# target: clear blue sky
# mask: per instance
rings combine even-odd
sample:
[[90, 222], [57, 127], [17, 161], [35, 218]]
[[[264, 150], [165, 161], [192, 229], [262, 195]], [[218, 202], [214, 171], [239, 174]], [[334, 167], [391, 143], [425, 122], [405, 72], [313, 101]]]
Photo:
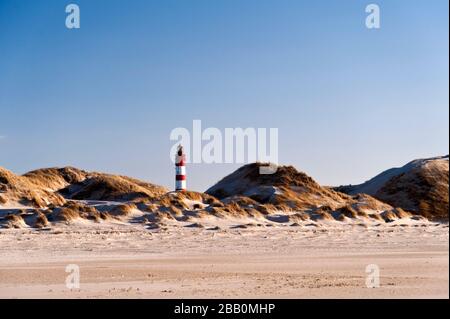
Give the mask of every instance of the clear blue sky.
[[[174, 127], [192, 127], [192, 119], [201, 119], [204, 127], [279, 127], [279, 162], [296, 166], [323, 184], [331, 185], [363, 182], [384, 169], [403, 164], [413, 159], [447, 154], [449, 150], [449, 86], [448, 0], [347, 1], [255, 0], [176, 0], [145, 1], [95, 0], [0, 0], [0, 165], [20, 174], [35, 168], [70, 165], [86, 169], [125, 174], [173, 188], [174, 170], [168, 154], [173, 142], [168, 139]], [[188, 187], [202, 191], [238, 166], [227, 164], [197, 164], [188, 166]], [[365, 6], [373, 1], [381, 7], [381, 30], [370, 30], [365, 27]], [[68, 30], [65, 26], [65, 6], [71, 2], [79, 4], [81, 11], [81, 30]]]

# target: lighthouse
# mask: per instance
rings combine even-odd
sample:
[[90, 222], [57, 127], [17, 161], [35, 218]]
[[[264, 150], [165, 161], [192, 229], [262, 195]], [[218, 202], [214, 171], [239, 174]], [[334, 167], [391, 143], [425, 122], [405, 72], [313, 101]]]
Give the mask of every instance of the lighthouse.
[[185, 160], [185, 156], [182, 145], [179, 145], [175, 157], [175, 168], [176, 172], [175, 185], [175, 190], [178, 191], [185, 191], [186, 189], [186, 175]]

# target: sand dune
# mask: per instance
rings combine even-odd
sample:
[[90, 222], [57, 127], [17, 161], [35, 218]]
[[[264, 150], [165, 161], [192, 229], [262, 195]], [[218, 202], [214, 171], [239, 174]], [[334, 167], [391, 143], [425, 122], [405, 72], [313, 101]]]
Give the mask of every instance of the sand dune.
[[168, 192], [162, 187], [127, 177], [100, 173], [91, 173], [70, 167], [58, 169], [54, 168], [33, 171], [22, 176], [17, 176], [5, 170], [2, 171], [2, 203], [0, 207], [0, 228], [50, 228], [59, 223], [70, 224], [74, 221], [81, 220], [92, 223], [109, 223], [117, 221], [132, 224], [139, 223], [144, 229], [164, 227], [166, 223], [195, 223], [209, 227], [219, 226], [224, 221], [235, 220], [240, 228], [248, 224], [315, 222], [362, 223], [368, 224], [379, 223], [389, 223], [399, 219], [421, 220], [422, 218], [401, 209], [393, 207], [366, 194], [348, 195], [321, 186], [310, 177], [290, 166], [279, 166], [275, 174], [265, 175], [258, 174], [261, 164], [255, 163], [244, 166], [219, 182], [205, 193], [191, 192]]
[[385, 171], [366, 182], [360, 185], [356, 185], [342, 186], [335, 189], [350, 194], [364, 193], [369, 194], [382, 201], [394, 206], [403, 208], [405, 210], [436, 220], [443, 219], [448, 220], [449, 204], [449, 156], [446, 156], [415, 160], [399, 168], [393, 168]]

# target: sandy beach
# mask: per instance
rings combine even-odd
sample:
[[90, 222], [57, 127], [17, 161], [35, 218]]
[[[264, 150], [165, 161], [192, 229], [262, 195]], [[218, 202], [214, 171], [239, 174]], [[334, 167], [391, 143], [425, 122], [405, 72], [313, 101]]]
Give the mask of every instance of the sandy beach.
[[[340, 224], [287, 226], [289, 225], [252, 227], [241, 229], [212, 230], [173, 226], [151, 232], [137, 225], [95, 225], [62, 226], [48, 230], [6, 229], [0, 231], [0, 298], [449, 298], [449, 249], [448, 224], [406, 224], [399, 220], [388, 225]], [[80, 289], [67, 289], [65, 282], [68, 275], [65, 271], [68, 264], [77, 264], [80, 270]], [[370, 264], [377, 264], [380, 270], [380, 288], [366, 288], [366, 266]]]

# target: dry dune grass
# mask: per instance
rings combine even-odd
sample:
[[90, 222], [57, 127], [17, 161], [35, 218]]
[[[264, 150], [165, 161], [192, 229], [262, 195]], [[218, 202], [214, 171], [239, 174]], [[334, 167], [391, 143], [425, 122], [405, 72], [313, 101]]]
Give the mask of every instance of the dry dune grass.
[[396, 215], [399, 219], [406, 218], [412, 217], [411, 216], [411, 214], [405, 211], [401, 208], [395, 208], [394, 211]]
[[368, 213], [364, 211], [357, 211], [359, 217], [366, 218], [370, 218]]
[[223, 204], [227, 204], [234, 203], [242, 207], [254, 207], [258, 205], [259, 205], [259, 203], [253, 199], [250, 198], [246, 196], [236, 195], [238, 196], [234, 196], [228, 197], [222, 200]]
[[277, 208], [272, 204], [261, 204], [263, 205], [258, 205], [257, 208], [263, 215], [268, 215], [273, 213], [277, 211]]
[[201, 193], [192, 191], [183, 191], [181, 192], [170, 192], [165, 194], [161, 196], [155, 200], [153, 202], [163, 206], [175, 206], [181, 209], [188, 210], [192, 208], [188, 205], [188, 201], [198, 202], [196, 205], [195, 203], [193, 209], [200, 209], [206, 206], [213, 206], [220, 207], [224, 204], [218, 200], [214, 197], [205, 193]]
[[384, 222], [384, 220], [382, 216], [380, 215], [382, 214], [378, 214], [379, 213], [375, 214], [369, 214], [369, 218], [382, 222]]
[[48, 204], [52, 203], [59, 206], [65, 203], [64, 198], [43, 186], [35, 183], [35, 180], [27, 178], [26, 176], [18, 176], [7, 170], [0, 168], [0, 185], [3, 192], [2, 196], [4, 204], [10, 201], [13, 202], [17, 202], [21, 204], [42, 208], [47, 206]]
[[302, 212], [294, 214], [291, 217], [296, 219], [300, 221], [306, 221], [310, 219], [310, 218], [309, 214]]
[[[182, 192], [169, 192], [153, 200], [148, 206], [152, 205], [150, 209], [147, 208], [146, 211], [151, 211], [155, 213], [151, 217], [153, 222], [158, 222], [163, 219], [174, 219], [180, 221], [188, 221], [194, 218], [206, 218], [212, 216], [220, 217], [233, 216], [247, 216], [247, 212], [243, 209], [235, 202], [230, 201], [228, 205], [223, 203], [212, 196], [207, 194], [190, 191], [184, 191]], [[249, 198], [248, 203], [254, 203]]]
[[94, 172], [90, 173], [70, 167], [63, 168], [49, 168], [32, 171], [27, 173], [22, 176], [18, 176], [0, 167], [0, 189], [3, 193], [2, 198], [3, 205], [8, 201], [17, 202], [26, 205], [42, 208], [52, 204], [56, 206], [62, 206], [65, 202], [64, 196], [69, 199], [92, 200], [127, 201], [140, 201], [153, 199], [166, 193], [167, 190], [163, 187], [134, 179], [129, 177], [98, 173]]
[[328, 212], [320, 212], [318, 215], [318, 219], [321, 220], [334, 220], [333, 216]]
[[176, 196], [181, 199], [186, 199], [198, 201], [203, 201], [203, 194], [197, 192], [191, 191], [186, 190], [186, 191], [171, 193], [175, 196]]
[[332, 194], [337, 197], [343, 200], [344, 201], [348, 201], [352, 199], [352, 196], [349, 195], [335, 190], [330, 187], [323, 187], [325, 188]]
[[347, 205], [337, 210], [337, 212], [349, 218], [356, 218], [358, 217], [358, 213], [351, 205]]
[[244, 208], [245, 212], [246, 212], [247, 216], [254, 218], [260, 218], [264, 216], [256, 209], [254, 208]]
[[3, 184], [3, 188], [6, 189], [15, 185], [20, 183], [20, 177], [5, 169], [1, 167], [0, 168], [0, 184]]
[[[336, 210], [336, 220], [343, 221], [347, 218], [352, 219], [362, 218], [369, 219], [374, 219], [380, 221], [384, 221], [384, 219], [380, 213], [375, 212], [374, 213], [375, 209], [368, 210], [367, 207], [362, 208], [362, 210], [360, 206], [352, 204], [354, 205], [347, 205], [340, 208]], [[385, 211], [392, 211], [392, 208], [389, 206], [386, 207], [390, 208]], [[376, 206], [372, 208], [377, 208]]]
[[[228, 205], [223, 205], [223, 207], [219, 207], [208, 205], [203, 206], [194, 204], [191, 209], [183, 200], [183, 195], [178, 196], [166, 196], [162, 197], [162, 201], [157, 204], [153, 203], [150, 210], [146, 210], [153, 212], [152, 219], [155, 221], [164, 218], [181, 221], [187, 221], [192, 219], [193, 217], [198, 218], [205, 218], [212, 215], [217, 217], [236, 216], [244, 216], [246, 211], [242, 209], [235, 203], [231, 203]], [[191, 198], [199, 198], [195, 196]], [[195, 200], [197, 199], [190, 199]]]
[[218, 218], [223, 218], [227, 216], [227, 213], [223, 208], [219, 207], [208, 207], [206, 210], [212, 215]]
[[193, 216], [197, 217], [195, 218], [204, 219], [210, 217], [211, 215], [209, 211], [203, 209], [201, 210], [195, 211], [195, 213], [193, 213]]
[[83, 180], [88, 176], [87, 172], [71, 167], [66, 167], [62, 168], [48, 168], [35, 170], [22, 175], [38, 187], [42, 188], [46, 188], [53, 191], [56, 191], [65, 187], [70, 184], [81, 182]]
[[407, 172], [391, 178], [374, 196], [396, 207], [400, 207], [404, 209], [426, 217], [430, 219], [443, 219], [448, 220], [449, 204], [449, 163], [448, 158], [440, 159], [426, 162], [422, 165]]
[[[292, 222], [298, 225], [300, 225], [301, 222], [311, 220], [311, 216], [307, 213], [301, 212], [302, 213], [297, 213], [289, 215], [282, 215], [272, 216], [268, 215], [264, 217], [268, 220], [280, 223], [292, 223]], [[322, 219], [327, 218], [321, 215], [318, 214], [314, 215], [313, 219]]]
[[70, 199], [89, 200], [120, 201], [141, 201], [154, 199], [166, 192], [165, 188], [155, 185], [138, 181], [127, 177], [96, 173], [92, 176], [78, 183], [72, 184], [59, 192]]
[[324, 206], [321, 206], [316, 209], [315, 208], [315, 212], [318, 212], [329, 213], [333, 211], [333, 208], [327, 205], [322, 205]]
[[107, 220], [109, 217], [109, 213], [100, 213], [96, 208], [79, 202], [69, 201], [64, 206], [60, 207], [56, 207], [52, 209], [48, 209], [48, 213], [46, 215], [48, 220], [53, 222], [70, 222], [80, 218], [81, 219], [91, 220], [98, 222], [102, 220]]
[[204, 204], [206, 204], [212, 207], [222, 207], [224, 206], [223, 202], [222, 202], [216, 198], [212, 196], [209, 196], [205, 198]]
[[151, 221], [152, 222], [160, 222], [166, 220], [175, 220], [176, 218], [176, 216], [180, 217], [183, 215], [175, 215], [175, 216], [168, 210], [162, 210], [146, 215], [147, 220]]
[[232, 202], [232, 203], [225, 204], [223, 208], [221, 209], [227, 213], [227, 215], [235, 217], [243, 217], [247, 216], [246, 212], [241, 206], [236, 203]]
[[175, 194], [177, 195], [170, 194], [166, 194], [154, 201], [154, 202], [161, 206], [170, 207], [175, 207], [182, 210], [187, 209], [189, 209], [189, 205], [185, 202], [183, 197], [181, 196], [183, 195]]
[[274, 205], [277, 210], [279, 211], [286, 212], [290, 212], [294, 210], [291, 206], [292, 205], [285, 204], [287, 203], [279, 203]]
[[[439, 221], [448, 222], [449, 202], [449, 155], [430, 158], [420, 159], [414, 160], [401, 167], [389, 169], [379, 174], [363, 184], [337, 187], [335, 189], [351, 194], [362, 193], [367, 193], [382, 202], [393, 207], [400, 207], [404, 210], [413, 214], [424, 216], [428, 219]], [[389, 207], [380, 210], [388, 210]]]
[[328, 206], [334, 209], [346, 203], [346, 202], [337, 192], [331, 191], [326, 188], [317, 188], [310, 189], [306, 187], [299, 188], [297, 187], [292, 188], [286, 187], [279, 187], [280, 193], [272, 198], [270, 202], [271, 203], [277, 206], [288, 206], [290, 210], [303, 211], [316, 208], [322, 206]]
[[171, 205], [167, 207], [168, 212], [169, 211], [172, 216], [179, 217], [183, 215], [183, 210], [176, 206]]
[[138, 208], [139, 209], [145, 212], [156, 212], [158, 209], [159, 207], [160, 206], [154, 203], [144, 203], [140, 202], [142, 203], [136, 203], [136, 204]]
[[171, 204], [170, 201], [166, 201], [165, 204], [158, 204], [154, 203], [148, 204], [137, 204], [137, 208], [145, 212], [149, 213], [147, 216], [158, 218], [166, 218], [170, 219], [179, 218], [183, 216], [184, 209], [179, 206], [178, 204], [176, 205]]
[[293, 166], [277, 166], [277, 171], [273, 174], [260, 174], [260, 167], [264, 165], [263, 163], [253, 163], [243, 166], [231, 174], [225, 177], [215, 185], [205, 192], [209, 194], [221, 199], [235, 195], [245, 195], [246, 190], [250, 189], [256, 186], [270, 186], [279, 187], [283, 186], [292, 187], [298, 186], [299, 187], [319, 188], [320, 186], [311, 178], [305, 174], [297, 171]]
[[80, 202], [72, 201], [68, 201], [62, 206], [64, 207], [79, 211], [84, 211], [84, 209], [86, 209], [90, 208], [90, 207]]
[[118, 218], [130, 216], [134, 210], [138, 208], [137, 207], [134, 203], [128, 203], [126, 204], [121, 204], [117, 206], [116, 206], [111, 210], [108, 212], [109, 214], [110, 215]]
[[381, 216], [385, 222], [390, 222], [394, 221], [398, 219], [397, 215], [391, 210], [387, 211], [386, 211], [382, 213], [381, 212]]
[[41, 212], [38, 212], [36, 218], [34, 225], [35, 228], [44, 228], [48, 226], [49, 226], [49, 222], [46, 216], [46, 215]]
[[80, 218], [86, 219], [89, 220], [93, 220], [97, 222], [105, 218], [102, 218], [101, 214], [95, 207], [87, 205], [83, 203], [72, 201], [68, 201], [64, 206], [64, 207], [72, 210], [78, 212]]
[[368, 212], [377, 211], [382, 211], [392, 209], [392, 208], [393, 207], [388, 204], [384, 203], [369, 195], [365, 194], [358, 194], [354, 196], [353, 195], [353, 200], [350, 202], [352, 202], [354, 207], [360, 212], [364, 211], [370, 213]]
[[307, 213], [310, 217], [310, 219], [315, 220], [313, 221], [320, 220], [324, 220], [327, 218], [327, 214], [329, 214], [333, 211], [332, 210], [329, 206], [325, 205], [325, 206], [316, 207], [316, 208], [308, 210]]
[[58, 208], [54, 210], [51, 216], [51, 221], [60, 222], [70, 222], [80, 218], [80, 216], [79, 212], [73, 209], [65, 207], [61, 207], [63, 208]]
[[8, 228], [23, 228], [27, 226], [22, 216], [18, 214], [10, 214], [6, 216], [5, 215], [4, 220], [3, 227]]
[[22, 193], [21, 198], [19, 202], [25, 205], [30, 205], [34, 207], [40, 208], [44, 208], [51, 204], [58, 206], [62, 205], [66, 202], [64, 198], [58, 194], [45, 191], [32, 191], [30, 192], [26, 192]]

